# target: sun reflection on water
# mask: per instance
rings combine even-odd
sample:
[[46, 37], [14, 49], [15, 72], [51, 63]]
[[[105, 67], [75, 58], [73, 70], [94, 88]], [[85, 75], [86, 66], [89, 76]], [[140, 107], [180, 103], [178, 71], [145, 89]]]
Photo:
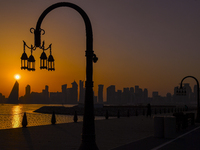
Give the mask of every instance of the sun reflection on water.
[[15, 128], [20, 127], [21, 126], [22, 114], [22, 108], [21, 110], [22, 106], [20, 105], [16, 105], [12, 107], [12, 117], [13, 115], [12, 120], [12, 127]]

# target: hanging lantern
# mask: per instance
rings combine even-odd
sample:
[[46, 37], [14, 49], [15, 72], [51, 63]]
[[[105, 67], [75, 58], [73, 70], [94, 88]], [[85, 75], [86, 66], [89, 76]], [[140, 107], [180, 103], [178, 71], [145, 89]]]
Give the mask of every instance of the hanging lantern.
[[32, 52], [34, 49], [34, 48], [31, 44], [31, 54], [28, 59], [28, 70], [31, 71], [35, 71], [35, 60], [32, 54]]
[[[24, 52], [21, 57], [21, 69], [26, 69], [30, 71], [35, 71], [35, 59], [33, 55], [32, 54], [33, 51], [36, 50], [36, 46], [31, 45], [31, 47], [29, 47], [23, 40], [24, 44]], [[44, 40], [42, 46], [38, 47], [43, 50], [42, 55], [41, 53], [40, 60], [40, 69], [48, 69], [48, 71], [51, 70], [49, 71], [54, 71], [55, 69], [54, 59], [52, 55], [51, 54], [51, 45], [53, 44], [50, 44], [48, 48], [45, 49], [45, 45]], [[25, 52], [25, 47], [28, 47], [26, 48], [31, 49], [31, 54], [28, 58], [27, 55]], [[44, 51], [50, 49], [50, 54], [48, 58], [47, 57], [45, 52]]]
[[48, 72], [49, 70], [52, 71], [53, 70], [54, 72], [55, 68], [54, 63], [54, 59], [52, 55], [51, 56], [51, 52], [48, 58]]
[[28, 59], [28, 70], [31, 71], [35, 71], [35, 60], [32, 54], [31, 54]]
[[43, 51], [40, 57], [40, 69], [47, 69], [47, 57], [44, 51]]
[[27, 53], [26, 55], [25, 50], [26, 43], [23, 41], [24, 43], [23, 47], [24, 51], [21, 57], [21, 69], [25, 69], [23, 70], [28, 69], [28, 65], [27, 67], [28, 63], [27, 61], [28, 61]]
[[28, 63], [28, 61], [27, 63], [28, 59], [27, 54], [25, 52], [25, 50], [21, 57], [21, 69], [25, 69], [23, 70], [28, 69], [28, 65], [27, 67]]

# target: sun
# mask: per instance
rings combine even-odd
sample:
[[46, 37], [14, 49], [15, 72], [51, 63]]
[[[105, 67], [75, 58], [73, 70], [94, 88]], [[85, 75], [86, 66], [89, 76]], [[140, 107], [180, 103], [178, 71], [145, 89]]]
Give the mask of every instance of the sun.
[[18, 74], [14, 74], [16, 75], [14, 76], [16, 80], [18, 80], [22, 77]]

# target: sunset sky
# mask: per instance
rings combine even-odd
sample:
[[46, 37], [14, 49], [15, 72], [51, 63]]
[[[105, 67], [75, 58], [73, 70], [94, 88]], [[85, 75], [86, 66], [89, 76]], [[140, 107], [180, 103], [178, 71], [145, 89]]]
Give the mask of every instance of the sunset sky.
[[[194, 76], [200, 80], [200, 13], [200, 0], [103, 0], [99, 1], [89, 0], [70, 0], [65, 2], [71, 2], [82, 8], [87, 14], [91, 21], [93, 30], [94, 52], [100, 60], [94, 65], [94, 87], [95, 95], [97, 95], [98, 84], [104, 84], [104, 94], [108, 85], [116, 85], [116, 89], [122, 90], [125, 87], [133, 87], [138, 84], [142, 89], [147, 88], [149, 91], [149, 96], [152, 97], [152, 91], [158, 91], [160, 95], [165, 96], [167, 92], [173, 93], [174, 87], [179, 85], [182, 78], [188, 75]], [[61, 91], [61, 84], [67, 84], [70, 88], [73, 81], [85, 80], [86, 74], [85, 52], [86, 48], [85, 35], [85, 26], [82, 17], [73, 9], [65, 7], [55, 9], [46, 16], [42, 23], [41, 28], [45, 30], [45, 35], [41, 37], [46, 42], [46, 47], [52, 43], [52, 53], [55, 60], [56, 70], [53, 72], [39, 69], [39, 58], [42, 52], [39, 48], [33, 52], [36, 62], [36, 72], [25, 71], [20, 69], [21, 62], [20, 58], [23, 52], [23, 39], [29, 46], [34, 43], [34, 35], [29, 32], [30, 28], [35, 27], [38, 19], [41, 14], [46, 8], [55, 3], [61, 1], [51, 0], [2, 0], [0, 3], [0, 60], [1, 66], [0, 83], [0, 93], [8, 97], [16, 79], [13, 76], [20, 73], [21, 77], [19, 81], [20, 92], [19, 90], [20, 97], [25, 94], [25, 88], [28, 83], [31, 87], [31, 91], [40, 92], [44, 89], [45, 85], [49, 85], [49, 91], [54, 92]], [[192, 88], [195, 83], [194, 79], [188, 79], [184, 81], [191, 84]], [[30, 50], [27, 49], [27, 54], [30, 55]]]

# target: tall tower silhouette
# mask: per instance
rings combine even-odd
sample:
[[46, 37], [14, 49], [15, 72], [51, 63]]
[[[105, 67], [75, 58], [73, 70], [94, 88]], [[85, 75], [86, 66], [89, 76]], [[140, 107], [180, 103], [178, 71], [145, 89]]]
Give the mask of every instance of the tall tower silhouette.
[[12, 104], [17, 104], [20, 102], [18, 101], [19, 95], [19, 83], [16, 81], [9, 96], [7, 100], [7, 103]]
[[25, 95], [30, 95], [31, 89], [30, 85], [27, 85], [25, 89]]
[[72, 87], [71, 90], [72, 88], [71, 93], [71, 102], [73, 103], [77, 103], [78, 99], [78, 84], [74, 81], [75, 82], [71, 83], [72, 85]]
[[107, 103], [113, 104], [114, 103], [115, 103], [116, 92], [115, 91], [115, 85], [109, 85], [111, 86], [107, 87]]
[[67, 103], [67, 84], [63, 84], [65, 85], [62, 85], [62, 103]]
[[104, 85], [98, 85], [98, 103], [103, 103], [103, 89]]

